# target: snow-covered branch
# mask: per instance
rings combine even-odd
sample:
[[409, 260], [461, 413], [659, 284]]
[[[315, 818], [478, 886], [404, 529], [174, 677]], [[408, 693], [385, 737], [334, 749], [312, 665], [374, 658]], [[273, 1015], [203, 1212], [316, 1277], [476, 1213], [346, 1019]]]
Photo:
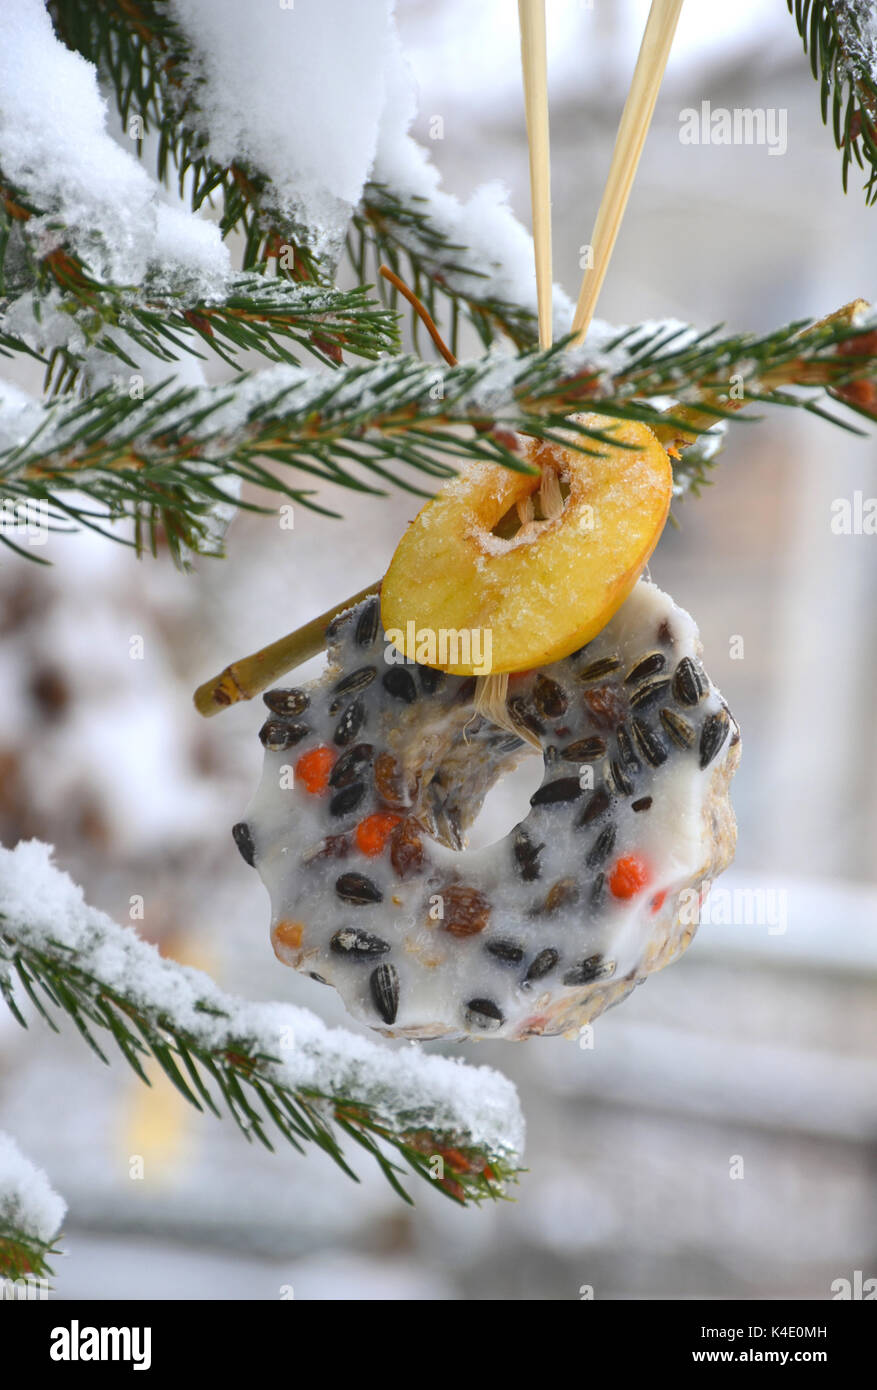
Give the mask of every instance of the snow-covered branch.
[[128, 1062], [145, 1082], [143, 1060], [151, 1054], [181, 1093], [197, 1108], [219, 1114], [221, 1103], [245, 1133], [271, 1148], [271, 1128], [298, 1149], [315, 1142], [349, 1172], [337, 1135], [338, 1129], [367, 1149], [402, 1196], [406, 1196], [385, 1149], [395, 1151], [418, 1173], [461, 1202], [499, 1196], [517, 1168], [523, 1141], [523, 1124], [513, 1084], [495, 1071], [403, 1046], [397, 1050], [344, 1030], [330, 1029], [307, 1010], [280, 1003], [250, 1003], [226, 994], [205, 974], [161, 957], [157, 949], [84, 902], [82, 891], [52, 863], [50, 847], [33, 840], [0, 852], [0, 989], [15, 1017], [26, 1026], [24, 995], [54, 1028], [57, 1014], [66, 1013], [98, 1056], [108, 1061], [95, 1034], [110, 1033]]
[[18, 1147], [10, 1136], [0, 1130], [0, 1279], [43, 1278], [50, 1270], [47, 1259], [52, 1253], [66, 1209], [65, 1203], [52, 1188], [45, 1173], [34, 1166]]

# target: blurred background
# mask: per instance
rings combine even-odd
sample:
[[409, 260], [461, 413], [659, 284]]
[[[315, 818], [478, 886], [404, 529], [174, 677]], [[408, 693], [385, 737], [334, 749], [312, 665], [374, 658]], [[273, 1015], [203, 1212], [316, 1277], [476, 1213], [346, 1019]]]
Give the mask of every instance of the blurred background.
[[[0, 1123], [47, 1172], [70, 1206], [57, 1283], [59, 1297], [266, 1299], [291, 1284], [298, 1299], [577, 1299], [585, 1285], [599, 1298], [828, 1298], [833, 1279], [876, 1275], [877, 1057], [877, 740], [875, 726], [877, 536], [833, 534], [832, 501], [877, 495], [876, 445], [808, 416], [774, 410], [762, 422], [735, 425], [707, 492], [680, 504], [652, 562], [651, 575], [698, 619], [708, 667], [742, 725], [745, 753], [733, 790], [739, 825], [738, 861], [721, 886], [757, 889], [783, 909], [784, 932], [764, 920], [703, 927], [686, 957], [596, 1024], [593, 1049], [556, 1039], [452, 1049], [515, 1078], [529, 1123], [528, 1170], [512, 1203], [463, 1212], [429, 1189], [407, 1210], [363, 1158], [358, 1188], [320, 1156], [250, 1149], [234, 1127], [194, 1113], [157, 1077], [150, 1093], [118, 1062], [105, 1070], [70, 1032], [59, 1042], [36, 1023], [27, 1034], [0, 1012]], [[232, 523], [225, 562], [202, 560], [190, 576], [84, 533], [50, 543], [51, 570], [0, 555], [0, 840], [42, 837], [96, 905], [127, 922], [131, 895], [145, 897], [143, 932], [176, 959], [208, 969], [225, 988], [253, 997], [290, 999], [352, 1028], [333, 994], [279, 966], [269, 948], [267, 895], [229, 838], [260, 775], [259, 708], [240, 706], [207, 723], [193, 712], [191, 690], [229, 660], [271, 640], [380, 575], [416, 502], [400, 492], [384, 500], [325, 491], [344, 522], [296, 510], [294, 530], [246, 513]], [[617, 324], [664, 316], [757, 331], [875, 296], [874, 219], [855, 182], [843, 197], [839, 156], [819, 117], [818, 92], [783, 0], [718, 7], [710, 0], [689, 0], [598, 314]], [[458, 195], [499, 178], [523, 222], [530, 224], [516, 16], [513, 0], [399, 0], [399, 27], [421, 91], [417, 133]], [[574, 297], [648, 5], [625, 0], [549, 0], [556, 279]], [[715, 107], [787, 111], [788, 147], [682, 145], [679, 112], [705, 100]], [[533, 775], [524, 771], [492, 797], [480, 837], [503, 835], [524, 813]], [[128, 1160], [143, 1154], [147, 1180], [130, 1182]], [[429, 140], [432, 116], [443, 116], [443, 139]], [[143, 660], [129, 658], [133, 635], [143, 637]]]

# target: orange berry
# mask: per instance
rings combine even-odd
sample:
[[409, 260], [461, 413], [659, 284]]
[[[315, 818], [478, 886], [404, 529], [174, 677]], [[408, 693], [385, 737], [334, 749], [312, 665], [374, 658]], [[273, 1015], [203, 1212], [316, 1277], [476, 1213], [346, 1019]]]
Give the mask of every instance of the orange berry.
[[663, 890], [653, 896], [650, 903], [651, 909], [655, 914], [660, 910], [664, 903], [667, 895], [667, 890]]
[[355, 835], [356, 843], [361, 852], [370, 857], [376, 857], [382, 853], [392, 832], [402, 819], [399, 815], [388, 812], [378, 812], [368, 816], [357, 825]]
[[295, 774], [308, 792], [315, 795], [320, 794], [325, 791], [328, 785], [329, 775], [337, 757], [335, 751], [330, 747], [323, 745], [302, 754], [295, 766]]
[[635, 855], [627, 855], [618, 859], [613, 867], [609, 879], [610, 890], [615, 898], [628, 899], [634, 896], [646, 886], [650, 877], [647, 867], [641, 858]]

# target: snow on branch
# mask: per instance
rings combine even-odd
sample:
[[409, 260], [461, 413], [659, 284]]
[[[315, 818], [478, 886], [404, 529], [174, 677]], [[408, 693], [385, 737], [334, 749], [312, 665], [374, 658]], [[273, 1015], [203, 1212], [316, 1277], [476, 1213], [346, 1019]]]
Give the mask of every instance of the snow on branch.
[[513, 1176], [523, 1147], [523, 1122], [513, 1084], [497, 1072], [405, 1046], [394, 1048], [339, 1029], [330, 1029], [307, 1010], [281, 1003], [251, 1003], [226, 994], [204, 973], [163, 958], [155, 947], [84, 902], [82, 891], [52, 863], [50, 846], [31, 840], [11, 851], [0, 848], [0, 990], [17, 1020], [25, 1026], [24, 995], [53, 1028], [58, 1013], [67, 1013], [98, 1057], [108, 1061], [97, 1036], [108, 1032], [136, 1073], [148, 1084], [142, 1061], [151, 1054], [180, 1092], [197, 1108], [219, 1115], [221, 1102], [248, 1138], [256, 1138], [270, 1149], [272, 1129], [299, 1150], [314, 1142], [354, 1177], [342, 1153], [338, 1130], [366, 1149], [402, 1197], [398, 1165], [388, 1159], [386, 1148], [405, 1159], [414, 1171], [460, 1202], [500, 1196]]
[[9, 1135], [0, 1130], [0, 1278], [16, 1280], [24, 1278], [42, 1278], [51, 1272], [46, 1259], [54, 1253], [55, 1242], [67, 1208], [64, 1201], [52, 1188], [45, 1173], [30, 1162]]

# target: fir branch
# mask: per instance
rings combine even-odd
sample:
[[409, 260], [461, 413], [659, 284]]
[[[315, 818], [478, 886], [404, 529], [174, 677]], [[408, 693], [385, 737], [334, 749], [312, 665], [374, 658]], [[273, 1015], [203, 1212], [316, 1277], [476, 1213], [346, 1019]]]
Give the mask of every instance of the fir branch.
[[842, 153], [842, 187], [847, 190], [850, 167], [854, 160], [867, 175], [864, 189], [868, 205], [877, 202], [877, 25], [872, 0], [787, 0], [789, 11], [793, 14], [806, 53], [808, 49], [813, 77], [819, 82], [822, 119], [827, 125], [830, 119], [835, 142]]
[[26, 1157], [8, 1133], [0, 1132], [0, 1280], [20, 1281], [15, 1297], [27, 1297], [27, 1287], [46, 1280], [53, 1273], [48, 1260], [59, 1253], [57, 1242], [66, 1207], [64, 1202], [52, 1189], [45, 1174]]
[[0, 1220], [0, 1280], [24, 1280], [31, 1281], [48, 1279], [53, 1273], [49, 1260], [61, 1253], [55, 1241], [46, 1242], [8, 1222]]
[[[175, 169], [181, 194], [187, 194], [196, 210], [206, 198], [221, 197], [223, 236], [236, 229], [243, 236], [243, 268], [264, 269], [270, 261], [295, 279], [328, 281], [333, 271], [308, 252], [307, 232], [276, 204], [268, 177], [242, 160], [225, 167], [210, 157], [198, 101], [199, 80], [186, 39], [160, 0], [50, 0], [49, 6], [57, 31], [66, 43], [94, 63], [111, 84], [125, 128], [133, 114], [143, 119], [144, 130], [158, 133], [158, 173], [163, 180]], [[537, 341], [536, 314], [496, 295], [489, 276], [475, 264], [473, 257], [438, 226], [421, 200], [403, 199], [387, 185], [369, 182], [350, 226], [347, 249], [359, 283], [375, 279], [382, 260], [406, 278], [437, 320], [441, 302], [446, 309], [455, 354], [460, 313], [470, 319], [486, 347], [503, 334], [520, 350]], [[395, 309], [396, 295], [379, 286]]]
[[166, 266], [141, 287], [107, 284], [94, 278], [78, 256], [64, 245], [61, 227], [50, 251], [41, 253], [27, 238], [27, 223], [41, 212], [3, 181], [0, 172], [0, 311], [30, 291], [35, 336], [46, 314], [70, 318], [70, 340], [42, 355], [39, 342], [32, 344], [0, 327], [0, 352], [28, 352], [46, 363], [48, 386], [57, 392], [75, 385], [90, 349], [99, 349], [135, 372], [138, 366], [115, 335], [120, 334], [160, 360], [172, 362], [182, 353], [195, 351], [195, 338], [237, 369], [236, 354], [253, 350], [274, 362], [299, 363], [288, 345], [294, 344], [326, 364], [339, 365], [344, 350], [369, 360], [399, 348], [395, 315], [369, 298], [366, 286], [346, 291], [248, 272], [231, 275], [220, 295], [206, 300], [169, 281]]
[[[401, 1198], [412, 1201], [401, 1183], [397, 1158], [460, 1204], [502, 1197], [517, 1171], [517, 1154], [500, 1135], [501, 1123], [474, 1133], [457, 1096], [465, 1064], [430, 1057], [414, 1092], [406, 1053], [392, 1054], [379, 1045], [326, 1027], [304, 1010], [276, 1004], [249, 1004], [221, 992], [206, 975], [158, 956], [155, 948], [81, 903], [81, 894], [72, 909], [61, 909], [57, 939], [45, 927], [0, 913], [0, 992], [15, 1019], [26, 1028], [25, 997], [55, 1033], [59, 1015], [67, 1015], [95, 1056], [109, 1064], [102, 1042], [107, 1034], [137, 1076], [149, 1086], [145, 1064], [152, 1058], [179, 1093], [200, 1113], [230, 1114], [246, 1138], [273, 1150], [277, 1136], [303, 1154], [309, 1144], [324, 1150], [343, 1171], [356, 1180], [337, 1135], [338, 1130], [367, 1151]], [[66, 885], [65, 893], [77, 892], [65, 877], [52, 870]], [[33, 854], [34, 845], [19, 848]]]
[[[222, 481], [231, 475], [325, 512], [307, 488], [293, 485], [286, 471], [361, 491], [383, 493], [386, 482], [429, 496], [409, 475], [444, 480], [462, 463], [481, 460], [527, 469], [514, 445], [515, 430], [548, 440], [578, 432], [582, 448], [600, 449], [602, 428], [570, 422], [572, 412], [595, 411], [606, 417], [643, 420], [667, 442], [689, 442], [751, 402], [806, 409], [851, 430], [849, 422], [825, 410], [824, 391], [871, 419], [877, 416], [877, 334], [866, 318], [857, 324], [842, 315], [817, 325], [794, 324], [766, 335], [670, 335], [663, 329], [626, 329], [600, 367], [560, 344], [546, 352], [527, 352], [513, 358], [496, 354], [449, 368], [406, 356], [314, 375], [282, 365], [221, 387], [149, 389], [141, 402], [108, 389], [86, 400], [32, 409], [30, 437], [0, 453], [0, 489], [13, 503], [29, 499], [47, 504], [53, 521], [100, 525], [95, 505], [112, 517], [134, 517], [137, 548], [154, 547], [156, 523], [161, 522], [173, 546], [200, 550], [209, 509], [227, 498]], [[676, 464], [677, 490], [706, 481], [710, 450], [683, 452]], [[668, 395], [683, 403], [667, 414], [650, 402]]]

